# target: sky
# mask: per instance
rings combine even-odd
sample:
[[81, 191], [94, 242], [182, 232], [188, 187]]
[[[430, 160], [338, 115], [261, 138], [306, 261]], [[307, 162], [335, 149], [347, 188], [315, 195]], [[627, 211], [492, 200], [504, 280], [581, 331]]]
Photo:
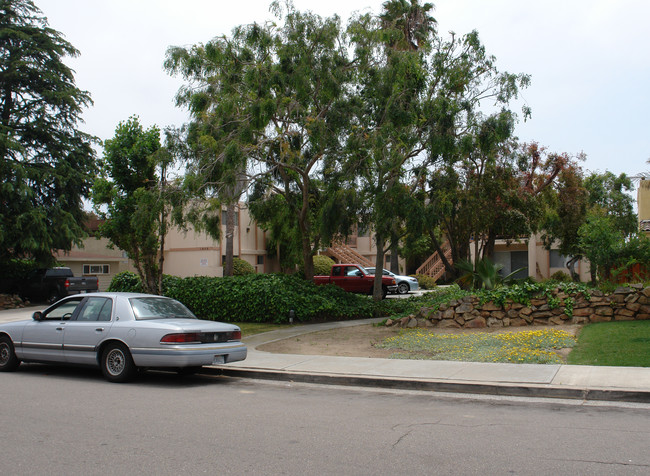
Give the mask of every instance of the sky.
[[[624, 173], [632, 176], [650, 170], [650, 31], [646, 24], [650, 14], [650, 0], [437, 0], [432, 16], [437, 20], [438, 31], [445, 36], [453, 30], [458, 36], [477, 29], [487, 52], [495, 56], [499, 70], [532, 75], [532, 83], [511, 107], [519, 112], [524, 103], [532, 109], [532, 119], [518, 123], [515, 134], [524, 142], [535, 141], [552, 152], [587, 155], [582, 167], [589, 171]], [[173, 98], [183, 82], [182, 78], [169, 76], [162, 67], [167, 47], [204, 43], [217, 36], [228, 35], [235, 26], [274, 19], [269, 10], [270, 0], [64, 0], [34, 0], [54, 29], [60, 31], [80, 53], [79, 57], [64, 60], [75, 70], [77, 86], [91, 94], [94, 104], [84, 112], [82, 130], [103, 140], [112, 138], [119, 122], [137, 114], [143, 126], [178, 127], [189, 120], [186, 111], [175, 106]], [[295, 7], [324, 16], [339, 15], [345, 24], [353, 12], [380, 12], [383, 0], [294, 0]]]

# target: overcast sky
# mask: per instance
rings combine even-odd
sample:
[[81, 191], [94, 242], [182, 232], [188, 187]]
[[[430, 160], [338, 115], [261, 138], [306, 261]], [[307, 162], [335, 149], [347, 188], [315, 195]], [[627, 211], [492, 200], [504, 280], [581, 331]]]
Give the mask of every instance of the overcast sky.
[[[553, 152], [586, 153], [587, 159], [583, 167], [592, 171], [636, 174], [650, 169], [646, 162], [650, 155], [650, 33], [647, 23], [650, 16], [650, 0], [438, 0], [433, 13], [441, 33], [452, 31], [461, 34], [477, 29], [488, 53], [496, 56], [499, 69], [532, 74], [532, 85], [521, 95], [532, 111], [532, 119], [517, 126], [516, 135], [523, 141], [536, 141]], [[178, 126], [187, 121], [187, 112], [174, 106], [174, 96], [183, 80], [168, 76], [162, 68], [166, 49], [170, 46], [185, 46], [209, 41], [213, 37], [230, 33], [234, 26], [273, 19], [268, 9], [271, 0], [34, 0], [53, 28], [61, 32], [81, 53], [79, 58], [67, 60], [76, 72], [77, 85], [91, 94], [95, 105], [84, 113], [83, 130], [104, 140], [112, 137], [117, 123], [137, 114], [144, 126]], [[295, 7], [325, 16], [337, 14], [346, 22], [353, 11], [380, 11], [382, 0], [294, 0]], [[521, 102], [513, 107], [521, 110]]]

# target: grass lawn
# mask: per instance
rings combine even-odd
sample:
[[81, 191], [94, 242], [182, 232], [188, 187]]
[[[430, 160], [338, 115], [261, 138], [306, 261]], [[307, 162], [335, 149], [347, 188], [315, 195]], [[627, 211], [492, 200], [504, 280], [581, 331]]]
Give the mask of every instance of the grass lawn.
[[606, 322], [587, 325], [583, 328], [578, 336], [578, 342], [568, 357], [568, 364], [586, 365], [650, 367], [650, 321], [622, 321], [620, 322]]
[[378, 347], [396, 350], [390, 358], [428, 360], [449, 360], [458, 361], [547, 364], [564, 363], [557, 350], [573, 347], [576, 339], [563, 330], [549, 329], [541, 329], [528, 331], [487, 334], [478, 333], [441, 334], [419, 329], [414, 330], [403, 330], [397, 336], [385, 339]]

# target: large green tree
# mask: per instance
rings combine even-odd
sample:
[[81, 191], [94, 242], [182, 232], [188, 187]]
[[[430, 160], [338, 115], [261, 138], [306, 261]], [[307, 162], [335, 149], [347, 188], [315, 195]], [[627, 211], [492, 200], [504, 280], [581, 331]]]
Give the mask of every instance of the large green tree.
[[[431, 64], [437, 78], [428, 109], [431, 124], [427, 139], [428, 169], [427, 180], [422, 181], [424, 193], [424, 210], [429, 230], [439, 229], [450, 244], [453, 262], [468, 260], [470, 242], [489, 238], [498, 222], [506, 219], [513, 225], [518, 214], [510, 214], [517, 199], [515, 174], [518, 168], [513, 158], [515, 147], [512, 136], [517, 116], [509, 109], [510, 101], [517, 98], [520, 89], [529, 85], [529, 77], [524, 74], [515, 74], [499, 71], [494, 57], [486, 53], [477, 31], [458, 37], [454, 35], [437, 43]], [[447, 260], [435, 235], [430, 234], [432, 241], [451, 276], [459, 274]], [[524, 117], [530, 112], [524, 107]], [[490, 245], [484, 249], [489, 253]]]
[[638, 227], [637, 215], [634, 212], [634, 202], [631, 194], [634, 188], [631, 179], [625, 174], [621, 174], [617, 176], [611, 172], [607, 171], [603, 173], [592, 173], [587, 176], [584, 181], [584, 185], [588, 193], [588, 204], [592, 212], [602, 211], [611, 217], [615, 227], [619, 230], [627, 237], [637, 231]]
[[581, 246], [578, 231], [585, 220], [588, 206], [588, 191], [584, 188], [582, 171], [575, 162], [562, 171], [552, 188], [545, 191], [544, 198], [546, 205], [540, 228], [542, 239], [548, 249], [554, 245], [559, 246], [558, 250], [561, 254], [570, 258], [567, 262], [567, 267], [574, 281], [579, 281], [579, 276], [575, 270], [575, 265], [582, 257], [583, 250]]
[[91, 146], [92, 138], [77, 129], [84, 107], [92, 104], [89, 94], [75, 87], [74, 72], [62, 61], [66, 56], [75, 57], [79, 53], [60, 33], [50, 27], [38, 8], [30, 0], [1, 0], [0, 6], [0, 262], [15, 257], [30, 257], [43, 264], [51, 264], [55, 250], [70, 250], [73, 244], [79, 244], [84, 236], [82, 199], [88, 195], [95, 173], [95, 155]]
[[[355, 49], [356, 81], [358, 92], [353, 98], [354, 122], [348, 132], [346, 153], [338, 182], [343, 188], [358, 189], [358, 202], [361, 206], [359, 215], [364, 225], [372, 227], [377, 251], [375, 266], [378, 270], [384, 267], [385, 253], [391, 249], [391, 262], [396, 261], [399, 243], [409, 211], [414, 210], [410, 189], [407, 184], [414, 159], [425, 149], [424, 143], [423, 98], [427, 85], [427, 65], [425, 59], [435, 32], [435, 20], [430, 16], [431, 4], [421, 4], [416, 0], [410, 2], [394, 0], [384, 3], [380, 16], [365, 14], [354, 19], [348, 30]], [[374, 299], [381, 299], [381, 273], [376, 273], [373, 294]]]
[[623, 249], [625, 242], [634, 236], [637, 231], [638, 223], [633, 207], [633, 199], [630, 193], [633, 188], [631, 179], [624, 174], [616, 175], [607, 171], [603, 173], [593, 172], [585, 175], [575, 164], [563, 172], [546, 198], [547, 208], [542, 225], [543, 237], [547, 247], [558, 245], [561, 253], [572, 258], [566, 263], [574, 279], [580, 279], [574, 270], [574, 264], [585, 256], [590, 262], [593, 281], [598, 272], [608, 277], [612, 267], [617, 261], [617, 249]]
[[[369, 15], [360, 17], [351, 27], [359, 69], [359, 119], [353, 133], [352, 157], [361, 189], [370, 200], [367, 207], [378, 244], [377, 266], [382, 266], [384, 249], [394, 249], [404, 230], [416, 235], [426, 230], [432, 243], [441, 255], [440, 230], [451, 245], [455, 262], [466, 257], [471, 237], [483, 231], [483, 224], [490, 220], [481, 205], [497, 192], [490, 177], [504, 177], [503, 170], [496, 161], [508, 153], [515, 117], [507, 108], [508, 104], [528, 82], [528, 76], [499, 72], [494, 57], [487, 54], [476, 33], [446, 38], [437, 33], [435, 21], [428, 15], [433, 6], [416, 1], [395, 0], [384, 3], [383, 13], [377, 19]], [[447, 262], [448, 269], [453, 272], [452, 264]]]
[[101, 162], [101, 175], [96, 181], [93, 188], [93, 201], [97, 212], [104, 221], [99, 228], [100, 234], [109, 239], [112, 244], [128, 253], [147, 292], [159, 294], [163, 270], [162, 261], [162, 242], [166, 232], [168, 200], [164, 188], [166, 168], [170, 161], [169, 156], [161, 146], [159, 129], [155, 126], [145, 130], [137, 117], [132, 117], [117, 126], [114, 137], [104, 143], [104, 156]]
[[186, 207], [186, 217], [196, 230], [205, 232], [216, 240], [221, 240], [222, 208], [226, 207], [226, 243], [224, 275], [233, 275], [233, 244], [236, 206], [247, 185], [247, 151], [253, 148], [254, 132], [260, 124], [250, 122], [249, 97], [251, 84], [244, 79], [255, 69], [250, 60], [255, 53], [247, 48], [249, 31], [243, 27], [235, 28], [232, 39], [217, 38], [205, 45], [199, 43], [189, 48], [171, 47], [167, 52], [165, 67], [170, 73], [182, 75], [190, 84], [181, 88], [176, 97], [177, 105], [188, 108], [193, 120], [183, 128], [186, 145], [184, 157], [186, 161], [185, 189], [194, 199]]
[[[348, 121], [343, 98], [348, 89], [351, 77], [351, 68], [338, 17], [322, 18], [311, 13], [298, 12], [288, 2], [285, 12], [277, 2], [273, 7], [283, 23], [279, 25], [269, 23], [246, 25], [234, 29], [231, 36], [216, 38], [205, 45], [199, 45], [189, 48], [169, 48], [166, 65], [169, 72], [183, 74], [191, 83], [179, 93], [180, 103], [200, 112], [199, 121], [212, 129], [202, 135], [206, 153], [201, 154], [193, 166], [197, 179], [217, 187], [235, 170], [242, 171], [245, 164], [257, 191], [255, 199], [259, 201], [271, 200], [276, 207], [277, 196], [282, 197], [290, 224], [297, 231], [306, 278], [313, 276], [313, 256], [320, 246], [320, 192], [325, 164], [340, 152], [341, 135]], [[250, 208], [261, 227], [277, 228], [264, 220], [269, 214], [255, 212], [265, 208], [261, 206]]]

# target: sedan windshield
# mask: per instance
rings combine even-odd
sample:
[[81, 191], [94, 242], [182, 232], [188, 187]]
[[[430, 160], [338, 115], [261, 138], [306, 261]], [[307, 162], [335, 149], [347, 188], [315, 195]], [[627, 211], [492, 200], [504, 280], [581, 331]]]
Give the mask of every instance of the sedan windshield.
[[196, 317], [181, 303], [172, 299], [160, 297], [140, 297], [129, 299], [134, 315], [137, 320], [165, 319], [178, 318], [187, 318], [196, 319]]

